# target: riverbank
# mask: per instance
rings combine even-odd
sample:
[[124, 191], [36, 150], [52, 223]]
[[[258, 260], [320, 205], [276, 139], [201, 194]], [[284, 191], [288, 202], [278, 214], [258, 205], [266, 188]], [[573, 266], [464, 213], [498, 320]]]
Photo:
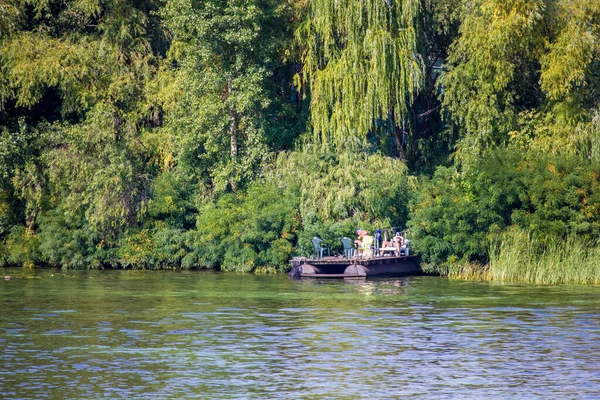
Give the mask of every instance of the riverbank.
[[600, 62], [600, 2], [587, 0], [531, 2], [529, 6], [513, 7], [511, 2], [480, 0], [475, 8], [467, 1], [245, 1], [232, 8], [228, 2], [95, 1], [49, 0], [39, 2], [9, 0], [0, 4], [0, 265], [32, 267], [45, 264], [63, 269], [214, 269], [259, 274], [287, 272], [290, 258], [314, 254], [313, 237], [322, 239], [331, 254], [343, 254], [342, 237], [355, 238], [358, 227], [370, 232], [391, 227], [410, 232], [411, 248], [424, 262], [442, 265], [464, 259], [467, 266], [440, 267], [438, 273], [489, 280], [539, 283], [598, 283], [597, 253], [586, 241], [565, 249], [544, 240], [522, 247], [519, 241], [490, 253], [490, 238], [514, 226], [542, 235], [579, 235], [591, 241], [600, 238]]
[[600, 284], [600, 245], [596, 242], [574, 235], [564, 238], [536, 235], [518, 228], [513, 228], [505, 231], [498, 240], [494, 241], [490, 247], [490, 256], [489, 263], [484, 264], [474, 262], [470, 263], [458, 262], [441, 265], [427, 264], [422, 267], [424, 271], [430, 273], [438, 273], [453, 279], [492, 281], [507, 283], [520, 283], [549, 285], [572, 284], [595, 285]]
[[[489, 251], [489, 262], [485, 263], [457, 261], [437, 264], [433, 263], [421, 263], [421, 270], [427, 274], [444, 276], [451, 279], [544, 285], [559, 285], [563, 284], [600, 285], [600, 245], [584, 237], [572, 235], [565, 238], [538, 235], [513, 226], [492, 240]], [[136, 268], [117, 264], [109, 265], [95, 264], [86, 268], [93, 270], [169, 270], [174, 271], [199, 270], [220, 271], [220, 268], [168, 266], [164, 265], [159, 268]], [[248, 272], [253, 275], [285, 273], [289, 268], [288, 264], [276, 268], [265, 266], [255, 266], [252, 271], [237, 271], [233, 268], [233, 272]], [[25, 274], [12, 275], [3, 273], [4, 268], [0, 266], [0, 279], [8, 280], [30, 277], [36, 275], [28, 272], [34, 270], [34, 264], [25, 264], [21, 269]], [[44, 264], [41, 268], [61, 272], [70, 268], [59, 268]], [[18, 265], [13, 265], [10, 269], [14, 271]]]

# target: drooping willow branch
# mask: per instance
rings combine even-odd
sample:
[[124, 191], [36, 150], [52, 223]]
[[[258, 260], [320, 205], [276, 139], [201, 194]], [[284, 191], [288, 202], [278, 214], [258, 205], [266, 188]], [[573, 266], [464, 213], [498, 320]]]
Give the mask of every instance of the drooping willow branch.
[[393, 121], [397, 125], [402, 125], [414, 98], [422, 86], [424, 79], [424, 63], [418, 51], [418, 16], [420, 12], [419, 0], [312, 0], [309, 18], [296, 30], [296, 39], [302, 51], [303, 70], [298, 83], [309, 88], [311, 96], [310, 102], [311, 118], [315, 134], [322, 143], [342, 144], [350, 138], [363, 138], [376, 127], [378, 121]]

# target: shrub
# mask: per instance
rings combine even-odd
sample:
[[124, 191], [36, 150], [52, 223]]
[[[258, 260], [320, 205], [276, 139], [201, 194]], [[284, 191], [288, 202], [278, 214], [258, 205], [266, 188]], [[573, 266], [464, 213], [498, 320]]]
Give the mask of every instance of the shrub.
[[297, 233], [300, 223], [298, 212], [298, 198], [290, 191], [286, 191], [271, 184], [257, 182], [249, 187], [245, 193], [223, 195], [216, 201], [202, 206], [197, 222], [195, 253], [200, 266], [209, 267], [219, 267], [224, 270], [248, 272], [254, 271], [258, 267], [265, 267], [275, 271], [287, 268], [287, 262], [293, 252], [297, 239]]
[[38, 250], [39, 242], [39, 238], [22, 226], [15, 226], [11, 228], [9, 233], [0, 244], [0, 267], [7, 266], [15, 266], [32, 267], [40, 261], [40, 254]]
[[416, 202], [412, 205], [410, 226], [415, 242], [415, 249], [422, 255], [425, 262], [439, 264], [458, 261], [465, 263], [476, 261], [484, 263], [489, 260], [490, 238], [513, 223], [536, 234], [561, 236], [575, 234], [591, 237], [600, 234], [600, 180], [600, 164], [565, 155], [549, 155], [532, 152], [524, 153], [512, 148], [503, 148], [495, 151], [480, 161], [475, 174], [464, 174], [453, 168], [439, 167], [432, 179], [422, 181]]

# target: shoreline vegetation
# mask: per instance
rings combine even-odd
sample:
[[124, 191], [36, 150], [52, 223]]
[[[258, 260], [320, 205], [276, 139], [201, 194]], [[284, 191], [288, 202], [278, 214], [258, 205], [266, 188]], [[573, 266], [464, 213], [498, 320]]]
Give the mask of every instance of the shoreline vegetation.
[[493, 246], [490, 252], [489, 268], [484, 275], [484, 279], [503, 282], [519, 282], [541, 284], [600, 284], [600, 243], [574, 235], [564, 237], [536, 235], [521, 229], [511, 229], [502, 234], [500, 241]]
[[458, 262], [451, 265], [423, 265], [424, 272], [443, 275], [453, 279], [496, 282], [503, 283], [518, 283], [544, 285], [577, 284], [589, 284], [596, 285], [600, 284], [600, 263], [598, 262], [600, 254], [600, 246], [598, 242], [594, 242], [577, 236], [570, 236], [565, 238], [555, 237], [541, 237], [525, 231], [519, 228], [511, 228], [502, 234], [500, 238], [490, 247], [490, 261], [486, 264], [474, 263], [462, 264]]
[[369, 231], [392, 227], [407, 230], [426, 271], [455, 278], [542, 284], [599, 284], [600, 198], [600, 19], [600, 2], [593, 0], [339, 0], [164, 0], [66, 0], [28, 1], [6, 0], [0, 4], [0, 266], [47, 266], [71, 269], [205, 269], [260, 273], [285, 272], [291, 256], [312, 254], [311, 238], [319, 235], [335, 252], [341, 252], [341, 237], [354, 237], [358, 226]]

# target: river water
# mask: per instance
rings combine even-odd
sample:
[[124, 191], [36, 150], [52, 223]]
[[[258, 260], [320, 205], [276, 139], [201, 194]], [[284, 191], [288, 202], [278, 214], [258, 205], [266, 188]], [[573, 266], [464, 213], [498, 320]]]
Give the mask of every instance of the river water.
[[436, 277], [416, 277], [359, 281], [292, 281], [283, 276], [260, 276], [206, 272], [92, 271], [82, 272], [43, 270], [0, 269], [0, 277], [15, 275], [16, 279], [0, 280], [0, 399], [201, 398], [305, 399], [468, 398], [597, 398], [600, 391], [600, 288], [588, 286], [524, 286], [454, 281]]

